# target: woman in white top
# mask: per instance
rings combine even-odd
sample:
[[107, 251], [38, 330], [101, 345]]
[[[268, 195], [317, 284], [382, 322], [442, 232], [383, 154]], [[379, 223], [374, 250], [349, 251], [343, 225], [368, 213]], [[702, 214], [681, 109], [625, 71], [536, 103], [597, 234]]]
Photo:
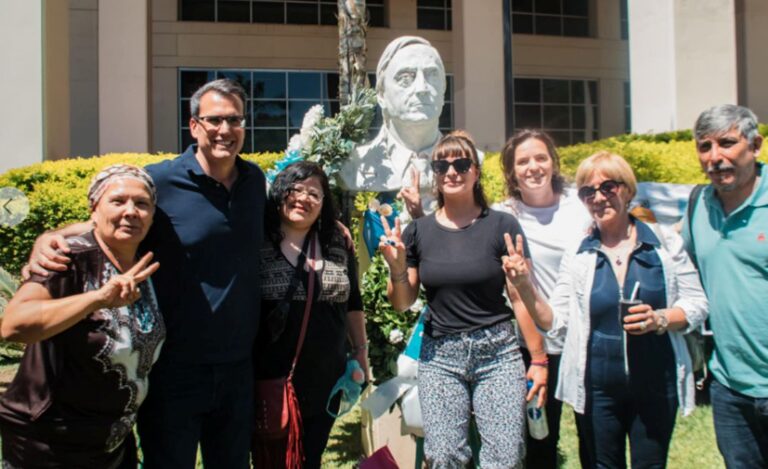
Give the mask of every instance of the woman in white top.
[[[564, 188], [564, 179], [560, 172], [559, 158], [552, 138], [542, 130], [527, 129], [519, 131], [508, 140], [502, 152], [502, 164], [509, 197], [506, 201], [496, 204], [491, 208], [516, 215], [523, 228], [530, 248], [534, 274], [541, 294], [548, 300], [555, 286], [561, 258], [567, 247], [577, 243], [583, 238], [591, 222], [589, 214], [573, 192]], [[548, 365], [549, 371], [549, 383], [546, 409], [550, 436], [542, 440], [527, 438], [527, 467], [557, 468], [557, 449], [562, 402], [554, 398], [561, 353], [563, 347], [562, 338], [547, 338], [545, 342], [546, 350], [537, 349], [533, 344], [523, 350], [526, 367]], [[533, 324], [518, 321], [520, 328], [534, 328]], [[522, 334], [518, 333], [522, 346], [527, 346], [522, 340]], [[532, 365], [531, 355], [535, 358]]]

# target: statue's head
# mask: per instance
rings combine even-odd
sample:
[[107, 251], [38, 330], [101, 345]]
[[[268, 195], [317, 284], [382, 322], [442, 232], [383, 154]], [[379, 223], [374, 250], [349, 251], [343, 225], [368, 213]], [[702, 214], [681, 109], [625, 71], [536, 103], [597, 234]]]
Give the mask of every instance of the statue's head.
[[385, 124], [391, 123], [422, 123], [433, 122], [436, 129], [444, 102], [444, 95], [446, 87], [445, 68], [438, 52], [426, 39], [413, 36], [402, 36], [391, 42], [385, 49], [377, 65], [376, 86], [379, 104], [382, 110]]

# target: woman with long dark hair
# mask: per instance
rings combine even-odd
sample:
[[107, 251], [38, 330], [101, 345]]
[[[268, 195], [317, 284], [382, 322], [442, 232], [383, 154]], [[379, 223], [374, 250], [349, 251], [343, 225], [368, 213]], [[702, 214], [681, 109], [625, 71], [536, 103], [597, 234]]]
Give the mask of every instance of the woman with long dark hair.
[[[257, 380], [285, 377], [291, 368], [299, 339], [308, 293], [309, 270], [314, 268], [315, 276], [311, 308], [304, 340], [296, 364], [293, 381], [299, 404], [303, 431], [302, 442], [306, 459], [303, 468], [318, 468], [339, 406], [338, 396], [329, 402], [330, 393], [337, 381], [345, 372], [348, 352], [367, 371], [367, 346], [363, 313], [354, 253], [346, 247], [346, 241], [337, 220], [333, 197], [326, 174], [317, 163], [302, 161], [289, 166], [279, 173], [271, 187], [266, 209], [267, 238], [263, 247], [261, 273], [262, 321], [254, 352], [255, 376]], [[254, 466], [259, 467], [280, 461], [259, 462], [259, 449], [254, 447]], [[291, 288], [295, 276], [300, 282]]]

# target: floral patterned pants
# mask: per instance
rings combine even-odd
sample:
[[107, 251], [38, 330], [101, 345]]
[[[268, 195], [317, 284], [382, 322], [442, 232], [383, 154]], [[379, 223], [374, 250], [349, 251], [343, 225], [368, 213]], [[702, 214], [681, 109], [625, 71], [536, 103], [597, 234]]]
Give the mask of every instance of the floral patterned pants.
[[463, 468], [469, 461], [472, 455], [468, 441], [470, 419], [473, 415], [482, 441], [479, 465], [484, 469], [509, 468], [522, 468], [525, 454], [525, 370], [512, 323], [506, 321], [496, 325], [470, 332], [452, 334], [435, 339], [424, 335], [420, 357], [418, 377], [419, 395], [425, 434], [425, 458], [431, 468]]

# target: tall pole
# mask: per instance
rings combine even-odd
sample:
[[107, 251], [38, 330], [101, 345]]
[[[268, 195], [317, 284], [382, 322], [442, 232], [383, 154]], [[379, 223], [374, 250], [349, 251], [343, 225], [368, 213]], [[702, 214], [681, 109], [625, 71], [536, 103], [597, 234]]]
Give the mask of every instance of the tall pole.
[[505, 138], [508, 139], [513, 135], [515, 127], [514, 120], [514, 82], [512, 52], [512, 36], [511, 11], [511, 0], [501, 0], [503, 4], [503, 22], [504, 64], [504, 86], [505, 108]]
[[339, 99], [341, 105], [349, 103], [354, 91], [367, 86], [366, 60], [367, 50], [366, 42], [367, 26], [365, 0], [338, 0], [339, 59]]

